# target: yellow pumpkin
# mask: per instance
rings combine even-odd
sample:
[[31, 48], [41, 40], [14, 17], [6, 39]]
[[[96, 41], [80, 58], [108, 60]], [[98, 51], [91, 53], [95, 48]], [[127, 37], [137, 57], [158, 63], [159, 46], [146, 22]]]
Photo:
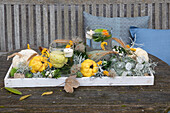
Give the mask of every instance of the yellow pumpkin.
[[90, 77], [96, 74], [94, 73], [97, 73], [98, 69], [97, 63], [95, 61], [88, 59], [86, 59], [81, 65], [81, 73], [82, 73], [84, 77]]
[[46, 60], [48, 59], [48, 58], [40, 56], [36, 56], [32, 58], [29, 63], [29, 67], [33, 68], [31, 70], [32, 74], [33, 73], [41, 72], [47, 68], [49, 64], [50, 68], [52, 67], [52, 64]]

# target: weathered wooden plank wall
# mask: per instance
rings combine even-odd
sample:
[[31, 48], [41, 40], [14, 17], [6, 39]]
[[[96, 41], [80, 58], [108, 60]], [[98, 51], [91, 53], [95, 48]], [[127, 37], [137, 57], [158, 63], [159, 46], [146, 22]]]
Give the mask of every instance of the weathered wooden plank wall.
[[86, 0], [4, 0], [0, 0], [0, 51], [10, 51], [21, 48], [25, 47], [28, 42], [31, 46], [36, 47], [41, 45], [47, 47], [48, 47], [51, 41], [57, 38], [60, 39], [70, 39], [75, 36], [79, 36], [84, 37], [83, 22], [83, 16], [82, 12], [85, 11], [89, 13], [97, 16], [112, 17], [130, 17], [143, 16], [150, 15], [150, 22], [149, 27], [155, 29], [170, 29], [170, 0], [90, 0], [92, 1]]

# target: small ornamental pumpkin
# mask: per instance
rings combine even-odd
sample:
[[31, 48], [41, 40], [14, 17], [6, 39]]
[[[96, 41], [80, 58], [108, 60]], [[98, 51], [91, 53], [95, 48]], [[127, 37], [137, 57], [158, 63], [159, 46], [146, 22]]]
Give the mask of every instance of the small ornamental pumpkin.
[[143, 57], [146, 59], [144, 60], [148, 62], [149, 60], [148, 53], [144, 50], [140, 48], [133, 48], [136, 49], [135, 53], [134, 51], [135, 55], [133, 55], [128, 55], [132, 58], [135, 58], [135, 56], [136, 55], [136, 56]]
[[88, 59], [86, 59], [81, 65], [81, 73], [82, 73], [84, 77], [90, 77], [96, 74], [94, 73], [97, 73], [98, 69], [97, 63], [95, 61]]
[[52, 51], [50, 54], [50, 62], [52, 63], [53, 67], [57, 68], [61, 68], [68, 62], [68, 58], [65, 57], [63, 52], [57, 51]]
[[12, 59], [12, 64], [13, 68], [18, 68], [18, 65], [21, 63], [25, 62], [29, 63], [28, 59], [33, 56], [35, 56], [39, 54], [35, 51], [31, 49], [23, 49], [25, 50], [21, 50], [20, 52], [12, 54], [13, 55], [8, 56], [7, 60], [12, 57], [14, 56], [13, 61]]
[[29, 67], [33, 68], [31, 70], [32, 74], [33, 73], [41, 72], [47, 68], [49, 64], [50, 68], [52, 67], [52, 64], [46, 60], [48, 59], [48, 58], [40, 56], [36, 56], [34, 57], [30, 60]]

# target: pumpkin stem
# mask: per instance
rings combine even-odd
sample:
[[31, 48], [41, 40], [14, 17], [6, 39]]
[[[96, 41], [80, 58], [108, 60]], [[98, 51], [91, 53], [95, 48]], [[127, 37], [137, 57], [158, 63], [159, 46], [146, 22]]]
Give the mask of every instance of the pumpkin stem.
[[38, 53], [35, 53], [28, 58], [27, 62], [31, 60], [34, 56], [38, 55]]
[[7, 61], [8, 60], [14, 56], [17, 55], [18, 55], [20, 59], [23, 55], [19, 53], [13, 53], [13, 54], [7, 57]]

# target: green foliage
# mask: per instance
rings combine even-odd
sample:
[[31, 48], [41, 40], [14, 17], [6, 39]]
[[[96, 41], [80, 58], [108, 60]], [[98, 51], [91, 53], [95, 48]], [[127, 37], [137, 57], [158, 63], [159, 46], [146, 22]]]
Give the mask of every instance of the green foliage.
[[80, 55], [86, 59], [88, 59], [88, 56], [86, 52], [74, 51], [74, 55], [79, 56]]
[[77, 78], [82, 78], [83, 76], [81, 72], [77, 72], [76, 75], [77, 73]]
[[28, 78], [32, 78], [33, 76], [34, 75], [30, 72], [28, 72], [24, 75]]
[[112, 62], [111, 61], [107, 61], [106, 60], [102, 61], [102, 69], [106, 70], [110, 67]]
[[46, 77], [45, 73], [47, 72], [45, 70], [41, 72], [42, 76], [45, 77]]
[[95, 32], [92, 36], [92, 37], [95, 42], [102, 42], [106, 40], [111, 38], [112, 36], [110, 31], [108, 31], [108, 32], [110, 36], [103, 35], [102, 32], [104, 29], [95, 29], [94, 32]]
[[19, 90], [7, 87], [5, 87], [5, 89], [12, 93], [20, 95], [22, 95], [22, 91], [21, 93]]
[[61, 74], [60, 69], [56, 69], [53, 74], [54, 74], [53, 78], [60, 78], [61, 76]]
[[17, 71], [17, 69], [16, 68], [12, 68], [10, 72], [10, 77], [14, 77], [14, 73], [18, 72]]

